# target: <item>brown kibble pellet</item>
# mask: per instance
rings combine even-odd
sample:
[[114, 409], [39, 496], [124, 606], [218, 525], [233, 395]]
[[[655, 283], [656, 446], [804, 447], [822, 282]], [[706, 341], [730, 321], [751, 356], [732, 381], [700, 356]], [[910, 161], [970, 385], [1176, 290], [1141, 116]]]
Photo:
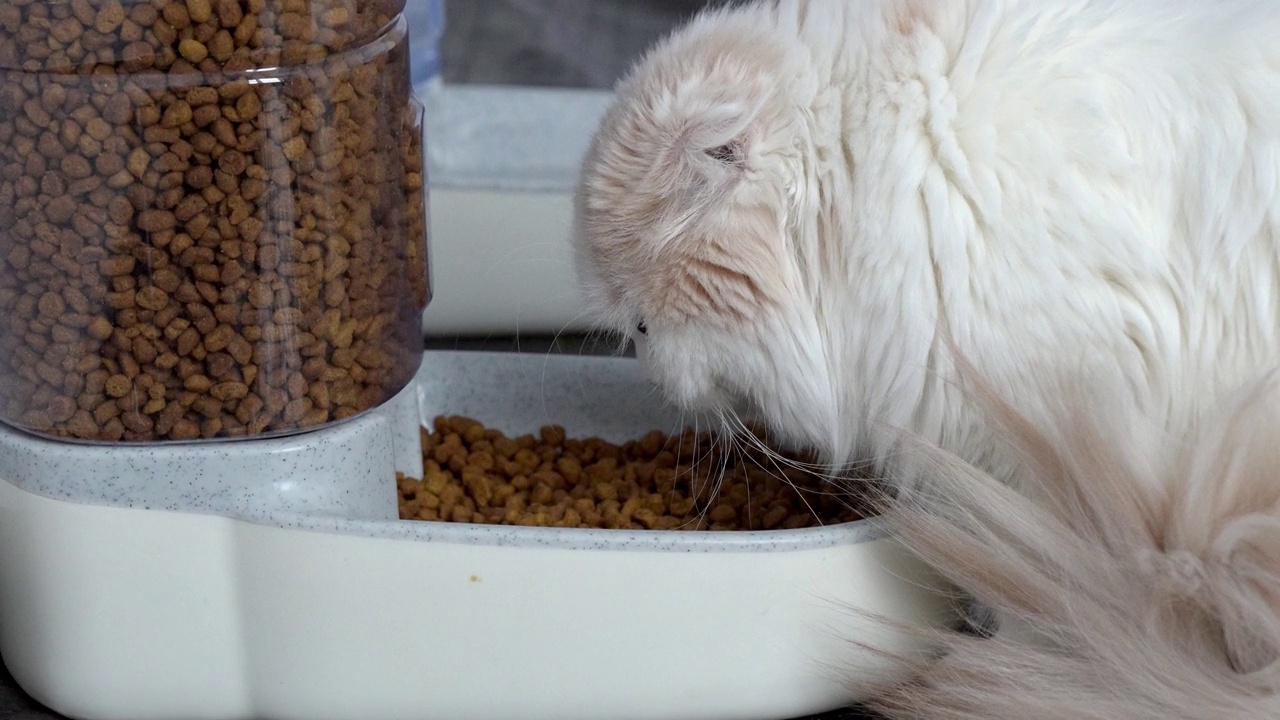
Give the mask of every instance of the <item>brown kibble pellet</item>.
[[109, 0], [98, 12], [94, 24], [95, 30], [104, 35], [108, 35], [114, 32], [124, 21], [126, 17], [126, 12], [120, 3], [116, 0]]
[[186, 0], [186, 7], [189, 18], [194, 23], [201, 24], [209, 22], [213, 16], [211, 3], [207, 0]]
[[168, 303], [168, 294], [158, 287], [152, 286], [138, 291], [135, 296], [135, 301], [137, 305], [145, 309], [155, 311], [163, 309]]
[[306, 151], [306, 141], [300, 136], [296, 136], [286, 141], [283, 145], [283, 150], [285, 157], [291, 161], [298, 161]]
[[[431, 520], [547, 527], [662, 530], [789, 530], [854, 521], [865, 516], [854, 492], [842, 496], [817, 476], [794, 469], [814, 460], [802, 454], [780, 452], [788, 469], [783, 477], [764, 471], [777, 460], [758, 448], [767, 444], [767, 437], [757, 432], [760, 443], [745, 443], [734, 451], [710, 434], [687, 431], [675, 437], [653, 432], [636, 441], [615, 445], [596, 438], [568, 439], [560, 426], [543, 427], [537, 438], [528, 435], [514, 440], [471, 419], [441, 416], [420, 432], [427, 471], [424, 482], [397, 476], [402, 518], [421, 520], [424, 497], [445, 505]], [[681, 450], [669, 468], [656, 468], [659, 456], [676, 457], [669, 447]]]
[[189, 103], [184, 100], [181, 100], [171, 105], [164, 113], [161, 120], [161, 125], [165, 128], [177, 128], [191, 121], [193, 117], [193, 111]]
[[730, 523], [737, 520], [737, 512], [732, 506], [725, 504], [721, 504], [714, 507], [708, 515], [709, 519], [716, 523]]
[[97, 317], [90, 321], [87, 327], [88, 334], [95, 340], [105, 340], [111, 336], [113, 332], [113, 327], [110, 321], [103, 317]]
[[89, 439], [95, 437], [99, 431], [99, 427], [90, 413], [84, 410], [78, 410], [67, 423], [68, 428], [73, 437], [81, 439]]
[[252, 92], [247, 92], [239, 97], [235, 106], [241, 121], [250, 121], [257, 117], [261, 109], [261, 105], [256, 93]]
[[175, 216], [172, 212], [161, 210], [146, 210], [138, 216], [137, 224], [140, 230], [151, 233], [164, 231], [173, 229], [177, 225], [177, 220]]
[[555, 447], [559, 446], [564, 442], [566, 433], [564, 428], [560, 426], [543, 426], [540, 431], [541, 438], [544, 445]]
[[785, 520], [789, 514], [788, 509], [783, 506], [774, 506], [763, 515], [762, 522], [763, 527], [770, 529], [777, 527]]
[[182, 418], [175, 422], [168, 436], [174, 440], [193, 440], [199, 438], [201, 433], [199, 425], [195, 422], [186, 418]]
[[90, 177], [93, 173], [93, 167], [87, 159], [79, 155], [69, 154], [64, 157], [61, 162], [61, 171], [68, 178], [74, 180], [82, 180]]
[[212, 389], [213, 385], [212, 381], [207, 377], [201, 374], [194, 374], [187, 377], [184, 381], [184, 388], [193, 392], [200, 393], [204, 393], [208, 392]]
[[74, 416], [79, 408], [74, 400], [65, 396], [61, 396], [56, 398], [49, 403], [48, 412], [50, 419], [54, 422], [67, 422]]
[[241, 382], [230, 381], [212, 385], [209, 389], [210, 395], [219, 400], [237, 400], [245, 398], [249, 394], [249, 389], [246, 384]]
[[202, 43], [192, 38], [188, 38], [181, 41], [179, 45], [179, 51], [182, 56], [192, 63], [197, 64], [203, 61], [209, 54], [208, 48]]
[[116, 374], [107, 379], [104, 389], [107, 395], [116, 398], [120, 398], [128, 395], [132, 388], [132, 382], [124, 375]]
[[349, 11], [344, 7], [334, 7], [323, 13], [321, 17], [322, 24], [331, 28], [345, 25], [349, 20]]

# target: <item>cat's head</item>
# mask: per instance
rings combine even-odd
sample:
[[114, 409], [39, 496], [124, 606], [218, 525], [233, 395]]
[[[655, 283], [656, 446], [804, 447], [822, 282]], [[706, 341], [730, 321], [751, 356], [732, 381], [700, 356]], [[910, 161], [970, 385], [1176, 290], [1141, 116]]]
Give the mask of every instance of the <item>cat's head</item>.
[[795, 241], [800, 207], [813, 192], [805, 179], [807, 120], [796, 79], [805, 78], [807, 57], [760, 17], [729, 14], [706, 15], [652, 51], [619, 86], [616, 103], [604, 118], [585, 161], [577, 201], [576, 247], [580, 278], [595, 318], [605, 327], [633, 338], [653, 379], [673, 401], [688, 409], [750, 409], [777, 431], [831, 455], [848, 454], [837, 434], [837, 393], [833, 392], [811, 272], [805, 270], [816, 250]]

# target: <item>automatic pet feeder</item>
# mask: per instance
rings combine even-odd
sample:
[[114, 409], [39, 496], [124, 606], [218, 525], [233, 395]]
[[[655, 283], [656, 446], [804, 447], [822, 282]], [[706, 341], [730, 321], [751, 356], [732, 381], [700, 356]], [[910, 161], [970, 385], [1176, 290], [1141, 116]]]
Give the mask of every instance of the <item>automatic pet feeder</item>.
[[800, 531], [711, 533], [558, 530], [399, 521], [394, 475], [422, 476], [418, 424], [439, 413], [471, 415], [512, 434], [555, 421], [572, 433], [618, 440], [677, 425], [628, 359], [422, 352], [421, 317], [429, 299], [420, 109], [411, 92], [401, 0], [17, 0], [0, 5], [0, 578], [0, 652], [17, 681], [35, 698], [70, 717], [99, 719], [628, 718], [779, 718], [837, 707], [861, 691], [836, 679], [889, 666], [848, 639], [896, 651], [914, 647], [905, 635], [876, 628], [865, 611], [912, 623], [939, 623], [950, 607], [935, 579], [865, 522]]

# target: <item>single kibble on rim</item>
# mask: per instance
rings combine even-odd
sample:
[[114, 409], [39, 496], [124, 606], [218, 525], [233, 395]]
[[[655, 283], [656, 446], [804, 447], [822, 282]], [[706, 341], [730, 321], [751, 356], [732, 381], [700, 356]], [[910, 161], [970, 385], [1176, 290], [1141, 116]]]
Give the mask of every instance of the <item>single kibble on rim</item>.
[[405, 0], [26, 0], [0, 4], [0, 316], [0, 421], [43, 435], [70, 440], [118, 442], [187, 441], [290, 433], [357, 415], [388, 400], [411, 380], [421, 357], [421, 314], [429, 300], [420, 106], [413, 100], [403, 28], [393, 21]]
[[752, 440], [730, 445], [722, 438], [688, 429], [674, 436], [655, 431], [619, 445], [596, 438], [569, 438], [561, 426], [545, 426], [537, 433], [513, 438], [464, 416], [441, 416], [421, 432], [425, 476], [420, 479], [397, 475], [400, 519], [562, 528], [689, 531], [792, 530], [851, 522], [867, 516], [866, 477], [833, 479], [821, 477], [808, 454], [784, 451], [770, 443], [766, 433], [752, 430]]

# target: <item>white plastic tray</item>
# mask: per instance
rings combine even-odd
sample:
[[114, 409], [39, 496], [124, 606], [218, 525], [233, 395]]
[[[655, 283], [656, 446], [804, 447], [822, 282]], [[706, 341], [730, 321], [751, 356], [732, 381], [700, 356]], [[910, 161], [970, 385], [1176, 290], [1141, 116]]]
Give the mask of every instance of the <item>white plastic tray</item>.
[[54, 710], [76, 718], [135, 720], [362, 720], [788, 718], [838, 707], [860, 696], [860, 679], [885, 670], [885, 663], [850, 640], [898, 651], [909, 649], [903, 638], [870, 623], [859, 610], [920, 623], [948, 622], [953, 615], [937, 580], [866, 522], [799, 531], [706, 533], [559, 530], [397, 521], [393, 473], [421, 471], [415, 423], [440, 413], [470, 415], [512, 434], [559, 422], [572, 434], [624, 439], [651, 429], [675, 430], [679, 420], [663, 408], [631, 359], [429, 352], [414, 385], [390, 405], [346, 423], [294, 438], [202, 445], [101, 448], [52, 443], [0, 428], [0, 653], [21, 687]]

